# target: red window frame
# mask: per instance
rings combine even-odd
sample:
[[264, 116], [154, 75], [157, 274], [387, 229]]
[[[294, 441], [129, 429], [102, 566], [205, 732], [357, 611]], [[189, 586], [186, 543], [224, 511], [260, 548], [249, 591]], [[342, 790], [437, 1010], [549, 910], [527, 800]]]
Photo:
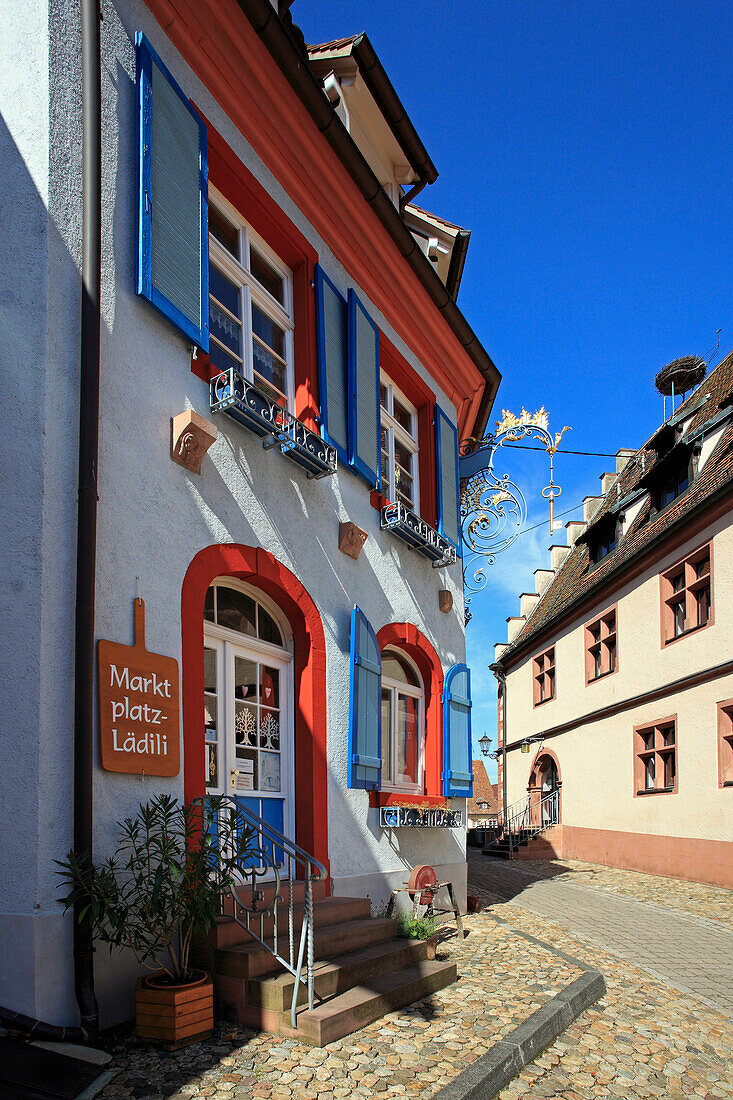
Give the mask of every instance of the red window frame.
[[[634, 727], [633, 733], [634, 745], [634, 797], [641, 796], [678, 793], [677, 744], [677, 714], [656, 721], [644, 723]], [[647, 785], [647, 762], [652, 762], [652, 786]]]
[[[693, 551], [660, 574], [661, 642], [663, 647], [713, 624], [714, 620], [713, 587], [713, 555], [712, 542], [708, 542]], [[700, 597], [707, 590], [707, 618], [700, 623]], [[700, 566], [707, 562], [707, 570], [700, 575]]]
[[616, 672], [618, 668], [618, 617], [617, 604], [615, 604], [584, 627], [585, 643], [585, 664], [586, 684], [590, 684]]
[[717, 703], [718, 772], [719, 788], [733, 788], [733, 698]]
[[532, 664], [533, 682], [533, 705], [537, 707], [556, 698], [556, 680], [555, 647], [554, 645], [533, 658]]
[[[319, 416], [314, 279], [318, 253], [205, 118], [207, 129], [209, 181], [234, 207], [242, 217], [269, 246], [292, 272], [294, 372], [294, 413], [310, 430], [319, 431]], [[208, 355], [200, 354], [191, 361], [191, 371], [207, 383], [216, 372], [210, 365]]]

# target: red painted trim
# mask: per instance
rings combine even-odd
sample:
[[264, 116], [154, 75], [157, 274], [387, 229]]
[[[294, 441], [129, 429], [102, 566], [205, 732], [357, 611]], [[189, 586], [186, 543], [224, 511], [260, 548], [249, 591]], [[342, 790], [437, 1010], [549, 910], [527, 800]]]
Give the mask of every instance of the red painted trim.
[[[535, 655], [532, 662], [533, 709], [554, 700], [557, 695], [557, 677], [555, 644]], [[549, 681], [552, 686], [552, 694], [546, 695], [544, 699], [540, 698], [539, 677], [549, 678], [549, 673], [553, 673]], [[540, 668], [540, 663], [552, 652], [552, 663], [545, 669], [544, 664]]]
[[420, 491], [420, 517], [433, 526], [437, 525], [437, 478], [434, 433], [434, 410], [436, 402], [435, 394], [388, 338], [380, 332], [380, 368], [398, 388], [417, 410], [419, 487]]
[[[294, 363], [295, 415], [313, 430], [317, 430], [319, 413], [315, 322], [315, 296], [312, 287], [318, 254], [308, 241], [236, 155], [203, 114], [199, 111], [207, 126], [209, 181], [223, 195], [291, 270], [293, 275]], [[192, 363], [192, 371], [207, 383], [212, 375], [207, 356], [199, 355]]]
[[391, 804], [390, 799], [399, 802], [420, 803], [425, 801], [425, 797], [437, 800], [430, 805], [445, 805], [441, 790], [442, 750], [442, 707], [443, 669], [437, 653], [431, 643], [413, 624], [397, 623], [384, 625], [376, 634], [381, 651], [387, 646], [394, 646], [405, 651], [416, 664], [422, 678], [425, 695], [425, 753], [424, 757], [425, 795], [414, 795], [407, 793], [370, 791], [370, 807]]
[[483, 377], [349, 173], [316, 124], [244, 14], [232, 0], [175, 0], [147, 0], [148, 6], [172, 43], [203, 83], [359, 287], [421, 361], [458, 410], [460, 436], [469, 435], [480, 406], [485, 384]]
[[380, 510], [391, 503], [387, 497], [377, 490], [372, 490], [370, 496], [370, 502], [373, 508]]
[[721, 789], [725, 788], [733, 790], [733, 699], [728, 699], [717, 703], [718, 764], [718, 784]]
[[[600, 681], [617, 672], [619, 667], [619, 647], [618, 640], [619, 636], [618, 603], [612, 605], [585, 625], [584, 629], [585, 663], [585, 678], [586, 686]], [[615, 665], [613, 669], [603, 672], [598, 676], [593, 676], [594, 662], [591, 647], [595, 644], [592, 635], [593, 628], [603, 622], [612, 612], [615, 617]], [[601, 645], [603, 641], [601, 625]]]
[[[660, 590], [660, 632], [662, 648], [682, 640], [714, 624], [714, 589], [713, 566], [713, 541], [712, 539], [687, 554], [673, 565], [665, 569], [659, 576]], [[688, 591], [687, 568], [695, 563], [698, 558], [703, 557], [706, 550], [709, 556], [709, 567], [710, 603], [708, 620], [705, 624], [688, 628], [682, 634], [675, 636], [673, 613], [665, 601], [672, 595], [670, 576], [678, 572], [682, 567], [685, 572], [685, 607], [687, 613], [688, 599], [694, 599]]]
[[[633, 727], [633, 769], [634, 797], [648, 797], [661, 794], [675, 794], [678, 790], [679, 771], [678, 766], [678, 726], [677, 715], [675, 714], [652, 721], [646, 721]], [[660, 778], [659, 773], [661, 762], [658, 758], [661, 747], [657, 745], [656, 727], [671, 725], [674, 727], [674, 743], [671, 747], [674, 752], [674, 767], [675, 775], [673, 787], [667, 788], [657, 785]], [[645, 751], [642, 734], [654, 731], [655, 771], [655, 787], [649, 790], [645, 789], [645, 773], [643, 760], [639, 754]]]
[[328, 867], [326, 728], [326, 651], [324, 630], [316, 605], [300, 581], [271, 554], [259, 548], [233, 544], [216, 544], [201, 550], [190, 563], [183, 582], [181, 602], [182, 641], [182, 702], [184, 758], [184, 793], [187, 802], [205, 793], [204, 760], [204, 733], [202, 705], [204, 682], [203, 650], [204, 630], [204, 601], [207, 590], [217, 576], [232, 576], [259, 588], [273, 599], [286, 615], [293, 631], [294, 659], [296, 806], [296, 842]]

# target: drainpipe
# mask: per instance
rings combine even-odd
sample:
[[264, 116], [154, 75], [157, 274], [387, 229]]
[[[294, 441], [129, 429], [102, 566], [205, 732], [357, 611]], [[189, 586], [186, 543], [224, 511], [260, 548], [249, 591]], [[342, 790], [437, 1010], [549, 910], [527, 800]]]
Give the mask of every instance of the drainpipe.
[[[500, 664], [495, 663], [489, 666], [499, 683], [502, 694], [502, 783], [503, 817], [505, 829], [507, 825], [507, 813], [508, 809], [507, 792], [507, 727], [508, 723], [507, 714], [506, 674]], [[513, 858], [513, 842], [510, 828], [509, 833], [509, 858]]]
[[[74, 850], [78, 856], [92, 857], [93, 827], [93, 716], [98, 444], [99, 432], [101, 237], [101, 87], [100, 10], [98, 0], [81, 0], [83, 147], [83, 200], [79, 452], [75, 648], [74, 800]], [[83, 1028], [94, 1042], [98, 1033], [98, 1009], [94, 988], [93, 949], [90, 919], [80, 919], [81, 903], [74, 907], [74, 964], [75, 990]]]

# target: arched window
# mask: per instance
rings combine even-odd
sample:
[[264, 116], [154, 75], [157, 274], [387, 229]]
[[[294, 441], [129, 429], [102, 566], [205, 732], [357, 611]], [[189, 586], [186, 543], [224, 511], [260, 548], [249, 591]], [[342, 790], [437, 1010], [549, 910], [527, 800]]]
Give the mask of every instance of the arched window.
[[381, 789], [422, 794], [424, 787], [425, 721], [424, 688], [416, 667], [403, 651], [387, 647], [382, 653], [382, 770]]
[[292, 824], [293, 781], [292, 678], [292, 649], [286, 623], [274, 606], [266, 607], [261, 596], [235, 580], [220, 579], [207, 590], [204, 612], [204, 703], [206, 788], [209, 793], [232, 795], [252, 800], [252, 809], [282, 830]]

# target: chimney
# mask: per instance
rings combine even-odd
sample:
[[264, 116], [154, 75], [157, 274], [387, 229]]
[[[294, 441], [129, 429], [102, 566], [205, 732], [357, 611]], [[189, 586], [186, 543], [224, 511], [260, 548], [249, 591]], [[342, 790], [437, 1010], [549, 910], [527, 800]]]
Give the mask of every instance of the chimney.
[[601, 503], [603, 498], [599, 496], [588, 496], [583, 499], [583, 504], [584, 520], [587, 524], [592, 519]]
[[570, 548], [574, 547], [579, 536], [585, 531], [587, 524], [583, 521], [571, 520], [564, 525], [567, 532], [568, 545]]
[[600, 478], [602, 486], [602, 492], [604, 496], [607, 494], [616, 479], [616, 474], [614, 473], [606, 472], [600, 475]]
[[526, 618], [523, 616], [512, 616], [507, 618], [507, 628], [508, 644], [511, 644], [518, 636], [526, 622]]
[[551, 545], [549, 548], [550, 552], [551, 570], [555, 573], [559, 571], [569, 553], [571, 548], [566, 545]]
[[621, 473], [630, 460], [635, 456], [636, 452], [633, 449], [621, 448], [616, 453], [616, 471], [617, 475]]
[[494, 646], [494, 662], [499, 661], [504, 652], [508, 647], [506, 643], [496, 643]]
[[522, 593], [520, 596], [520, 615], [525, 618], [529, 618], [539, 601], [539, 595], [535, 592], [531, 593]]
[[535, 585], [535, 589], [538, 595], [543, 595], [555, 576], [554, 570], [550, 569], [538, 569], [534, 571]]

